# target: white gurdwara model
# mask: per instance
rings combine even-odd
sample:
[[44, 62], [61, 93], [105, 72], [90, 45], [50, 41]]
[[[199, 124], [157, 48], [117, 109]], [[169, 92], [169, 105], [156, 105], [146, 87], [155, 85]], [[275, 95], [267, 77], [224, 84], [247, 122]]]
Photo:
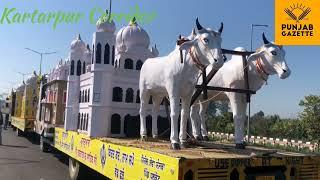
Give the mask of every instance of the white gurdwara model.
[[[140, 70], [142, 65], [147, 58], [156, 57], [159, 53], [155, 46], [149, 49], [150, 40], [147, 32], [138, 25], [135, 18], [126, 26], [120, 29], [116, 35], [114, 34], [116, 29], [114, 22], [104, 18], [100, 18], [97, 23], [97, 31], [93, 33], [92, 51], [79, 37], [71, 43], [70, 62], [67, 89], [67, 94], [65, 118], [65, 122], [64, 126], [66, 130], [73, 130], [88, 134], [91, 137], [114, 137], [139, 136], [139, 106], [140, 100], [138, 86]], [[165, 114], [162, 106], [160, 116], [164, 117]]]

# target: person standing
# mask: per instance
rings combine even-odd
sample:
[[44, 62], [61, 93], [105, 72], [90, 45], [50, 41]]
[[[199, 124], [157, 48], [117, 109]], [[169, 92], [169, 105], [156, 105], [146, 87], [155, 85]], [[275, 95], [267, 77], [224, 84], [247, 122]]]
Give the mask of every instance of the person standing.
[[7, 130], [9, 117], [9, 114], [4, 114], [5, 116], [4, 121], [4, 125], [3, 129], [6, 130]]

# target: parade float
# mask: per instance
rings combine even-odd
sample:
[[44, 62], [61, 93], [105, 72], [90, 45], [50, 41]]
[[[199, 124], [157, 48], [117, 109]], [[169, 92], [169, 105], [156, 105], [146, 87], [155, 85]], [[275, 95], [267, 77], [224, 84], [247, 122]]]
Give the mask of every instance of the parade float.
[[27, 79], [22, 85], [18, 86], [14, 95], [15, 97], [13, 101], [14, 102], [14, 114], [11, 118], [11, 123], [14, 128], [16, 131], [18, 136], [19, 136], [24, 132], [26, 132], [33, 131], [34, 127], [34, 122], [36, 117], [37, 105], [39, 92], [38, 79], [38, 75], [34, 74]]
[[[160, 100], [155, 100], [160, 103], [158, 120], [152, 120], [152, 117], [157, 117], [151, 110], [154, 99], [145, 99], [146, 105], [145, 116], [152, 121], [146, 124], [147, 137], [145, 142], [136, 137], [140, 130], [139, 125], [139, 107], [140, 99], [138, 91], [139, 71], [146, 59], [156, 57], [158, 54], [155, 47], [148, 49], [149, 41], [146, 32], [134, 20], [118, 31], [117, 35], [112, 35], [115, 31], [115, 26], [113, 22], [97, 22], [97, 32], [92, 36], [94, 37], [91, 51], [79, 37], [71, 43], [70, 65], [67, 83], [67, 94], [64, 127], [54, 127], [54, 139], [51, 145], [69, 156], [69, 170], [71, 179], [76, 179], [84, 174], [88, 167], [110, 179], [230, 179], [234, 180], [255, 179], [319, 179], [319, 157], [314, 155], [288, 152], [281, 150], [277, 151], [259, 147], [248, 147], [244, 149], [235, 149], [234, 145], [220, 144], [212, 142], [203, 142], [178, 150], [171, 146], [169, 141], [161, 137], [163, 131], [159, 127], [158, 137], [152, 129], [152, 123], [166, 124], [166, 111]], [[201, 92], [196, 96], [190, 97], [194, 103], [201, 93], [205, 95], [204, 90], [214, 89], [214, 87], [200, 85], [196, 88]], [[253, 90], [224, 88], [223, 91], [238, 92], [246, 95], [254, 94]], [[249, 52], [233, 51], [222, 49], [222, 53], [230, 53], [242, 56], [253, 54]], [[215, 68], [214, 73], [210, 72], [204, 80], [207, 85], [217, 71]], [[189, 60], [177, 58], [178, 65]], [[170, 129], [170, 125], [168, 122], [166, 127]], [[127, 122], [132, 122], [128, 127]], [[73, 62], [74, 58], [79, 60]], [[216, 90], [222, 87], [215, 87]], [[135, 131], [131, 135], [130, 131]]]
[[[281, 180], [302, 179], [320, 179], [320, 157], [315, 155], [289, 152], [282, 150], [271, 150], [266, 148], [250, 146], [246, 147], [212, 142], [199, 142], [186, 146], [182, 144], [186, 137], [186, 124], [185, 119], [188, 114], [189, 100], [193, 104], [202, 98], [207, 99], [209, 90], [243, 93], [244, 102], [250, 102], [250, 95], [256, 92], [250, 88], [247, 71], [241, 72], [243, 86], [239, 88], [219, 87], [210, 86], [209, 82], [218, 72], [222, 64], [223, 54], [231, 54], [243, 57], [239, 59], [244, 68], [249, 58], [254, 56], [256, 52], [237, 51], [221, 49], [221, 40], [218, 35], [222, 34], [222, 26], [216, 31], [202, 27], [198, 20], [195, 23], [197, 30], [186, 38], [180, 37], [176, 44], [172, 44], [174, 55], [162, 61], [170, 61], [166, 68], [170, 70], [172, 66], [182, 68], [187, 65], [191, 70], [192, 75], [175, 72], [168, 74], [184, 75], [191, 79], [180, 85], [193, 93], [184, 93], [183, 88], [179, 94], [167, 93], [172, 96], [167, 99], [165, 92], [157, 93], [162, 82], [170, 82], [174, 84], [177, 79], [156, 74], [165, 68], [159, 65], [149, 69], [148, 63], [157, 63], [159, 54], [156, 46], [150, 48], [150, 39], [148, 33], [138, 23], [134, 17], [128, 25], [118, 30], [116, 35], [116, 24], [107, 16], [98, 19], [96, 30], [93, 34], [92, 45], [87, 45], [79, 36], [71, 42], [70, 53], [66, 60], [59, 61], [58, 65], [40, 79], [39, 101], [32, 101], [38, 104], [37, 119], [35, 123], [36, 132], [41, 136], [41, 149], [46, 152], [51, 146], [69, 157], [69, 171], [71, 179], [77, 179], [86, 173], [88, 167], [110, 179], [150, 179], [154, 180], [165, 179], [230, 179], [234, 180], [257, 179], [277, 179]], [[34, 107], [28, 102], [28, 82], [24, 85], [18, 88], [15, 93], [15, 111], [13, 119], [23, 119], [27, 118], [26, 109]], [[180, 138], [177, 137], [177, 127], [181, 96], [186, 102], [181, 102], [184, 110], [181, 114]], [[175, 121], [174, 130], [172, 127], [170, 141], [162, 136], [170, 130], [169, 116]], [[212, 50], [213, 54], [211, 59], [205, 56], [203, 48]], [[196, 75], [202, 75], [202, 82], [197, 85], [193, 78]], [[171, 111], [170, 116], [164, 105], [169, 103], [166, 99], [170, 100]], [[206, 67], [210, 64], [216, 66], [206, 73]], [[175, 90], [176, 86], [167, 86], [165, 91]], [[150, 94], [140, 91], [142, 86], [146, 86], [144, 90], [151, 90]], [[205, 45], [211, 41], [215, 41], [215, 45]], [[266, 39], [263, 35], [264, 42], [266, 47]], [[143, 79], [139, 73], [143, 71]], [[142, 117], [141, 126], [139, 112]], [[160, 97], [150, 98], [159, 94]], [[200, 61], [199, 57], [207, 59]], [[139, 135], [143, 135], [141, 141]], [[34, 111], [30, 114], [35, 116]]]
[[66, 100], [67, 78], [69, 70], [68, 61], [60, 60], [57, 66], [51, 70], [48, 74], [43, 75], [39, 81], [40, 87], [39, 94], [39, 98], [36, 118], [34, 126], [34, 130], [37, 135], [40, 142], [40, 147], [42, 151], [48, 151], [52, 140], [54, 135], [54, 127], [64, 127], [64, 120]]

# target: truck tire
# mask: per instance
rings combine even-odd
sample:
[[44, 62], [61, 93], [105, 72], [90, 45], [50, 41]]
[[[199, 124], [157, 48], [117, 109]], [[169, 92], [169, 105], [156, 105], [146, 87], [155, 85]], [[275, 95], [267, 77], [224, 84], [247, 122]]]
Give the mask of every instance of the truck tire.
[[79, 162], [71, 157], [69, 157], [69, 174], [71, 179], [74, 180], [80, 180], [85, 178], [86, 170], [84, 166], [85, 165], [83, 165]]
[[44, 142], [43, 138], [45, 137], [41, 136], [40, 137], [40, 143], [39, 147], [40, 145], [40, 150], [43, 152], [49, 152], [50, 148], [50, 145], [48, 143]]
[[20, 129], [16, 128], [16, 136], [22, 136], [23, 134], [23, 133]]

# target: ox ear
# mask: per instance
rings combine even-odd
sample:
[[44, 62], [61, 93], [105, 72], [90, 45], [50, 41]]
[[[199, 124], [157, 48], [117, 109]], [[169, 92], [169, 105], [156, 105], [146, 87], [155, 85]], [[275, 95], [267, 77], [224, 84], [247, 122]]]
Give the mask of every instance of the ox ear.
[[187, 51], [195, 44], [196, 40], [196, 39], [188, 41], [187, 41], [180, 45], [179, 50], [186, 50]]
[[249, 62], [250, 61], [253, 61], [257, 59], [262, 56], [263, 52], [264, 51], [258, 51], [260, 52], [256, 52], [252, 54], [247, 58]]
[[190, 37], [194, 37], [192, 38], [196, 37], [196, 32], [195, 28], [193, 28], [191, 33], [190, 36]]

